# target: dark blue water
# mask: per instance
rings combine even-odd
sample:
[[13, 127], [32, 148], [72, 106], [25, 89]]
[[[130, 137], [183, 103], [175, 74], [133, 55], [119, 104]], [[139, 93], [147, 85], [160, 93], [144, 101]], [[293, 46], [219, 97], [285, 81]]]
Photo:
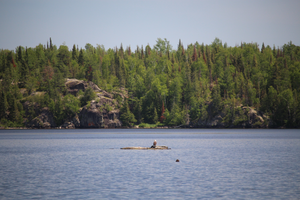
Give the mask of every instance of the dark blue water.
[[[155, 129], [95, 130], [0, 130], [0, 199], [300, 199], [300, 130], [267, 130], [195, 129], [189, 130], [183, 129], [163, 130]], [[120, 150], [121, 147], [134, 146], [151, 146], [154, 139], [161, 145], [169, 146], [172, 150]], [[175, 162], [177, 158], [181, 162]]]

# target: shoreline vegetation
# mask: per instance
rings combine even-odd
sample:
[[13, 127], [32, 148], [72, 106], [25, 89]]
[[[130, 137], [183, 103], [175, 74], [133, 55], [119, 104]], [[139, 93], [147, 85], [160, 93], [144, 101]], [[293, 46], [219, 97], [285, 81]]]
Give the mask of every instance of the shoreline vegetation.
[[[299, 129], [297, 128], [288, 128], [284, 127], [268, 128], [230, 128], [218, 128], [214, 127], [208, 128], [183, 127], [178, 126], [178, 127], [159, 126], [155, 127], [126, 127], [108, 128], [101, 128], [104, 129], [237, 129], [235, 130], [241, 129], [245, 130], [246, 129]], [[0, 127], [0, 131], [3, 130], [32, 130], [45, 129], [43, 128], [22, 127]], [[58, 130], [63, 130], [66, 128], [58, 127], [50, 127], [52, 128], [47, 128], [49, 131], [49, 129]], [[85, 130], [92, 129], [98, 129], [96, 128], [73, 128], [76, 129], [87, 129]]]
[[180, 39], [177, 48], [173, 48], [167, 39], [158, 38], [154, 46], [136, 47], [134, 51], [129, 47], [123, 48], [122, 43], [119, 47], [105, 49], [103, 45], [93, 46], [87, 42], [84, 49], [80, 49], [74, 44], [71, 50], [65, 45], [55, 46], [50, 38], [46, 45], [40, 44], [34, 48], [30, 48], [19, 46], [13, 51], [0, 49], [0, 129], [49, 129], [106, 128], [260, 128], [300, 128], [300, 47], [289, 42], [281, 47], [260, 46], [256, 43], [242, 43], [234, 47], [230, 47], [217, 38], [208, 46], [197, 42], [185, 46]]

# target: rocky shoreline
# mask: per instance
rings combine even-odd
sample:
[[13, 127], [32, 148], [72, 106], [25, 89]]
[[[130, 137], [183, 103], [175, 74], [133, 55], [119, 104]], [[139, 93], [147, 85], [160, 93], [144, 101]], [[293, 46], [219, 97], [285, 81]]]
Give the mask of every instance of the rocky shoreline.
[[179, 126], [173, 127], [166, 126], [160, 127], [151, 127], [147, 128], [143, 127], [126, 127], [108, 128], [78, 128], [74, 127], [74, 128], [72, 126], [67, 128], [65, 127], [57, 127], [43, 128], [39, 128], [33, 127], [35, 128], [29, 127], [0, 127], [0, 130], [28, 130], [47, 129], [51, 129], [56, 130], [63, 129], [296, 129], [294, 128], [279, 127], [275, 128], [271, 127], [261, 128], [257, 127], [253, 128], [242, 127], [229, 127], [231, 128], [225, 127], [183, 127]]
[[[189, 128], [216, 128], [220, 129], [227, 128], [264, 128], [273, 128], [271, 119], [266, 115], [260, 112], [257, 112], [254, 108], [241, 105], [236, 106], [233, 111], [234, 114], [229, 123], [225, 111], [221, 111], [217, 114], [213, 116], [208, 112], [208, 119], [191, 122], [189, 121], [185, 124], [178, 126], [166, 126], [144, 127], [139, 127], [139, 125], [135, 125], [134, 127], [124, 127], [120, 118], [120, 110], [125, 98], [129, 98], [126, 91], [114, 92], [110, 93], [101, 89], [95, 83], [74, 79], [66, 79], [65, 83], [66, 89], [66, 94], [71, 94], [78, 98], [79, 98], [78, 94], [80, 91], [84, 92], [89, 86], [95, 92], [96, 98], [80, 108], [79, 113], [74, 116], [70, 119], [66, 119], [63, 124], [59, 125], [55, 123], [54, 117], [48, 107], [41, 107], [36, 103], [33, 104], [28, 101], [24, 102], [23, 105], [25, 112], [25, 116], [29, 116], [24, 121], [25, 127], [10, 127], [6, 129], [84, 129], [91, 128], [95, 129], [102, 128], [115, 128], [126, 129], [130, 128], [135, 129], [143, 129], [147, 128], [156, 129], [166, 129]], [[5, 129], [5, 127], [0, 127], [0, 129]], [[38, 93], [31, 95], [39, 95]], [[276, 127], [279, 128], [286, 128], [284, 127]]]

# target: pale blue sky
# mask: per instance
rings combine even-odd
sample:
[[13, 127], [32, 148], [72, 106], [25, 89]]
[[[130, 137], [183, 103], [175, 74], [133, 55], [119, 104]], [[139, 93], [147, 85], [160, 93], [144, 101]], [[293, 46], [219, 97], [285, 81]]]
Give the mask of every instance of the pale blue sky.
[[75, 44], [83, 48], [87, 42], [94, 46], [98, 44], [104, 45], [105, 49], [117, 47], [122, 43], [124, 48], [130, 45], [133, 51], [138, 46], [155, 45], [157, 38], [167, 38], [175, 50], [180, 39], [186, 45], [196, 42], [210, 44], [217, 37], [230, 46], [240, 45], [241, 42], [257, 42], [260, 47], [263, 41], [267, 45], [279, 47], [291, 41], [296, 45], [300, 45], [300, 0], [206, 0], [193, 1], [189, 0], [180, 1], [176, 0], [87, 0], [83, 1], [75, 0], [0, 0], [0, 49], [8, 49], [13, 50], [18, 46], [34, 47], [40, 43], [45, 45], [51, 36], [54, 45], [59, 46], [64, 43], [71, 48]]

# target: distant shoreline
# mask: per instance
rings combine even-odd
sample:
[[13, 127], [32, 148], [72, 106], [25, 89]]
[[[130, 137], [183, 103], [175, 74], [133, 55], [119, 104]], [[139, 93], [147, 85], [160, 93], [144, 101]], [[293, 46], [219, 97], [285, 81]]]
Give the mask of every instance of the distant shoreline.
[[131, 127], [133, 128], [127, 127], [108, 128], [76, 128], [68, 129], [59, 127], [49, 128], [39, 128], [17, 127], [10, 127], [4, 128], [6, 127], [0, 127], [0, 131], [3, 130], [82, 130], [89, 130], [94, 129], [105, 130], [109, 129], [110, 130], [119, 129], [117, 130], [125, 129], [123, 130], [130, 129], [300, 129], [300, 128], [293, 128], [279, 127], [275, 128], [271, 127], [265, 128], [257, 128], [239, 127], [198, 127], [146, 127], [148, 128], [140, 127]]

